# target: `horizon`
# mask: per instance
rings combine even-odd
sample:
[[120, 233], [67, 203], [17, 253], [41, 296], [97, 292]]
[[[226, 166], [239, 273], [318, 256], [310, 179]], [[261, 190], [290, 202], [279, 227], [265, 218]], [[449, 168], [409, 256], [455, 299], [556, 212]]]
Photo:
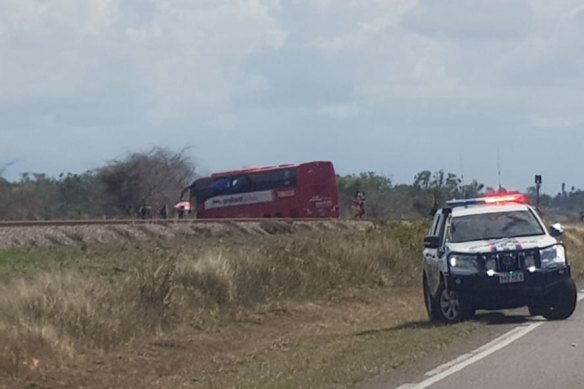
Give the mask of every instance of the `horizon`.
[[[122, 160], [124, 156], [119, 157], [106, 160], [101, 165], [81, 171], [70, 171], [62, 170], [57, 173], [49, 173], [40, 171], [20, 172], [17, 174], [2, 174], [2, 169], [0, 169], [0, 178], [3, 178], [13, 183], [17, 183], [25, 174], [44, 174], [48, 177], [56, 179], [61, 175], [74, 174], [81, 174], [89, 172], [94, 172], [101, 167], [114, 160]], [[454, 171], [449, 171], [445, 169], [423, 169], [415, 173], [409, 180], [403, 181], [397, 181], [392, 178], [392, 174], [385, 173], [371, 169], [367, 170], [340, 172], [336, 167], [334, 161], [331, 161], [335, 167], [336, 174], [340, 176], [372, 172], [379, 175], [390, 179], [392, 186], [403, 185], [411, 185], [414, 180], [415, 174], [428, 170], [433, 174], [443, 170], [446, 174], [450, 173], [454, 174], [461, 180], [461, 174]], [[210, 170], [198, 165], [195, 166], [197, 176], [202, 177], [207, 176], [213, 173], [217, 173], [254, 167], [267, 167], [279, 165], [285, 163], [279, 163], [275, 164], [253, 165], [248, 165], [220, 170]], [[485, 188], [498, 188], [500, 183], [490, 184], [485, 183], [475, 178], [465, 176], [461, 185], [468, 185], [475, 179], [479, 184], [483, 184]], [[500, 186], [509, 191], [519, 191], [525, 194], [530, 187], [535, 187], [535, 185], [530, 185], [523, 188], [519, 188], [508, 186], [502, 181]], [[561, 193], [561, 186], [556, 193], [545, 192], [545, 185], [542, 185], [541, 195], [547, 195], [554, 196]], [[298, 162], [289, 162], [295, 164], [308, 162], [312, 161], [300, 161]], [[566, 185], [566, 189], [570, 192], [571, 186]], [[577, 190], [582, 190], [583, 188], [574, 187]], [[5, 170], [10, 172], [10, 166]], [[143, 152], [136, 149], [134, 152]]]

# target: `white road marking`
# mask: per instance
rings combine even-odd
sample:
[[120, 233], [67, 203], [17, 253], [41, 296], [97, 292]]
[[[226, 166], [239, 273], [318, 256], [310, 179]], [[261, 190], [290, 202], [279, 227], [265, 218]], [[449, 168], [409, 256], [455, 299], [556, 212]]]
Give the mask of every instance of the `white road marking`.
[[[399, 386], [397, 389], [424, 389], [473, 364], [483, 359], [517, 340], [531, 332], [545, 322], [536, 322], [534, 323], [524, 324], [514, 328], [501, 336], [469, 353], [464, 354], [451, 361], [444, 364], [424, 374], [427, 378], [423, 381], [419, 383], [410, 383]], [[581, 290], [578, 296], [578, 301], [584, 300], [584, 290]]]

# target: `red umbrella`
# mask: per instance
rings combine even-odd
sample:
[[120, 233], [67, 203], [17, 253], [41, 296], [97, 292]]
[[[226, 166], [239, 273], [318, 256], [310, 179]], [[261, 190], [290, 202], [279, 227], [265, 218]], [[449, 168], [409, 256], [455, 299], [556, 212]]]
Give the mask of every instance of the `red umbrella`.
[[173, 206], [176, 209], [183, 209], [186, 211], [190, 211], [192, 208], [192, 206], [190, 202], [186, 201], [182, 201]]

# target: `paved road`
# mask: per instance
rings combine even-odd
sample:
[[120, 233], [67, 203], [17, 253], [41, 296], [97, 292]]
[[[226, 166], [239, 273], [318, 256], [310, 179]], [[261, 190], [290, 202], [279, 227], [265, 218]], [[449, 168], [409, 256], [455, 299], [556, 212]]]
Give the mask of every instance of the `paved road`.
[[[420, 376], [409, 384], [400, 385], [399, 389], [491, 389], [495, 388], [564, 389], [584, 389], [584, 301], [581, 301], [577, 310], [569, 320], [553, 322], [546, 321], [541, 318], [533, 318], [483, 346], [460, 356], [454, 360]], [[581, 292], [578, 298], [582, 299], [584, 296]], [[387, 389], [396, 388], [390, 384]]]

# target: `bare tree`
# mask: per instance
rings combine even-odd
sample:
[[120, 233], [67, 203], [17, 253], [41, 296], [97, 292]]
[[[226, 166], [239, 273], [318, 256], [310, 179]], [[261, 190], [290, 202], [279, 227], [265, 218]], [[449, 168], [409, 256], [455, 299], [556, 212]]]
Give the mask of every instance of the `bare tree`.
[[189, 184], [195, 177], [195, 164], [187, 154], [188, 148], [176, 152], [166, 148], [155, 147], [148, 151], [132, 153], [123, 159], [112, 161], [102, 168], [98, 170], [97, 174], [100, 181], [104, 184], [106, 192], [109, 196], [111, 205], [119, 211], [132, 213], [144, 206], [150, 206], [156, 209], [172, 204], [179, 198], [181, 190]]

